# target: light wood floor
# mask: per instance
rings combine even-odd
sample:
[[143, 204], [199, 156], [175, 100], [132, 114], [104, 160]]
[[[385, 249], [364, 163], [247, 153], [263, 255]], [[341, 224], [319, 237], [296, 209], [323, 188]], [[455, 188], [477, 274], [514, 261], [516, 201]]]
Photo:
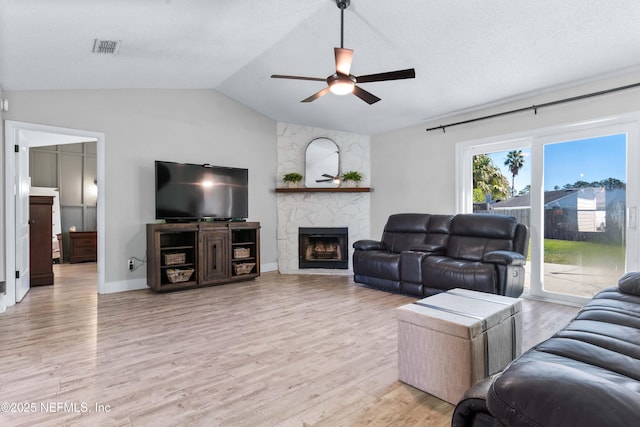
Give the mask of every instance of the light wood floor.
[[[67, 425], [98, 426], [449, 426], [453, 406], [397, 380], [396, 316], [394, 308], [416, 299], [355, 286], [350, 277], [265, 274], [255, 281], [166, 294], [155, 294], [146, 290], [97, 296], [96, 291], [96, 263], [55, 266], [56, 285], [31, 289], [23, 301], [0, 315], [0, 402], [9, 402], [11, 413], [5, 404], [0, 411], [0, 426]], [[528, 348], [562, 327], [577, 312], [576, 308], [524, 300], [524, 345]]]

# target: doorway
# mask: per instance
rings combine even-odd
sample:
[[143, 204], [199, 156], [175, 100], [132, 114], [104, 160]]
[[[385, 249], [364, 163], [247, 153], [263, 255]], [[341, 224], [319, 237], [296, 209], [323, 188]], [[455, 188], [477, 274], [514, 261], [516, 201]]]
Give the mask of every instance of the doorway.
[[24, 246], [28, 244], [28, 227], [26, 243], [24, 238], [25, 230], [19, 224], [23, 218], [20, 208], [28, 197], [28, 191], [24, 191], [24, 182], [29, 182], [28, 159], [30, 146], [57, 145], [74, 143], [91, 140], [96, 141], [96, 151], [97, 199], [96, 216], [98, 249], [98, 269], [97, 292], [103, 294], [105, 280], [104, 257], [105, 244], [104, 239], [105, 234], [104, 229], [105, 208], [104, 185], [105, 173], [104, 169], [105, 137], [103, 133], [13, 121], [5, 121], [5, 205], [6, 209], [5, 222], [6, 237], [5, 242], [6, 266], [6, 306], [15, 305], [28, 290], [28, 274], [20, 273], [28, 268], [28, 261], [18, 254], [25, 254]]

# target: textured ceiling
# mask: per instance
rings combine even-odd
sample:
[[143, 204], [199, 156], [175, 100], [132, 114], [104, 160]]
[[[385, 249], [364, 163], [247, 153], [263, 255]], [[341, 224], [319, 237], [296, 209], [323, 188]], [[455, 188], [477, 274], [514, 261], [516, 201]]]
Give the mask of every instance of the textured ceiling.
[[[363, 88], [383, 99], [372, 106], [351, 95], [340, 97], [330, 94], [310, 103], [298, 102], [324, 87], [324, 82], [270, 79], [270, 74], [290, 74], [325, 78], [334, 72], [333, 48], [340, 45], [340, 12], [333, 0], [0, 0], [0, 82], [4, 90], [163, 88], [180, 89], [215, 89], [277, 121], [368, 134], [380, 133], [550, 89], [640, 69], [640, 2], [636, 0], [518, 0], [353, 0], [345, 13], [344, 47], [355, 51], [351, 73], [358, 75], [415, 67], [416, 79], [362, 84]], [[122, 41], [116, 55], [95, 54], [91, 52], [96, 37]]]

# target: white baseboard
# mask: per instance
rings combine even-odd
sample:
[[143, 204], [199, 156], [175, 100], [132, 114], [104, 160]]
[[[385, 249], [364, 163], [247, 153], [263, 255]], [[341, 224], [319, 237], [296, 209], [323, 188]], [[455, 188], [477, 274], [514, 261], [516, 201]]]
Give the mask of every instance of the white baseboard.
[[147, 281], [145, 277], [140, 279], [134, 279], [121, 281], [107, 282], [104, 285], [104, 292], [100, 292], [105, 294], [136, 290], [144, 289], [148, 289]]

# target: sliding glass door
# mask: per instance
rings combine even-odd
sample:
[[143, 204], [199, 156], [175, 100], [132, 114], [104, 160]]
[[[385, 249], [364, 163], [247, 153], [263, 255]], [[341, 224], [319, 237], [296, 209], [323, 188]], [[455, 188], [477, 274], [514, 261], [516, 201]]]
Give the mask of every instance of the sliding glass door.
[[582, 303], [605, 287], [613, 286], [624, 272], [639, 269], [639, 246], [640, 236], [636, 222], [640, 160], [638, 145], [638, 119], [606, 119], [600, 122], [541, 130], [510, 138], [466, 142], [457, 145], [458, 212], [484, 212], [514, 216], [530, 228], [530, 248], [527, 261], [525, 293], [532, 296]]

